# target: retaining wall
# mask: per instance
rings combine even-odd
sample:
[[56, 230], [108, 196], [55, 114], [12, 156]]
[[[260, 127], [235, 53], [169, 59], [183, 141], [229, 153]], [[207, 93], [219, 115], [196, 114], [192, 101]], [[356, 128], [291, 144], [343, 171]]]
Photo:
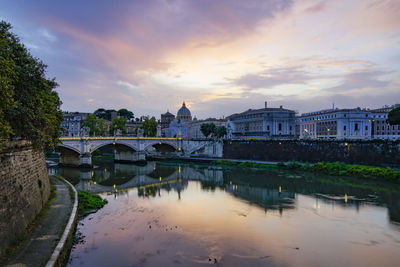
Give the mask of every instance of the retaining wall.
[[48, 199], [50, 192], [50, 184], [46, 165], [43, 152], [34, 151], [30, 145], [14, 143], [0, 151], [0, 201], [1, 205], [0, 212], [0, 257], [6, 253], [6, 249], [17, 239], [20, 234], [24, 233], [26, 228], [33, 220], [40, 211]]
[[280, 140], [258, 141], [250, 141], [228, 140], [224, 142], [224, 158], [231, 159], [241, 159], [271, 161], [293, 161], [312, 162], [325, 161], [336, 162], [336, 161], [348, 163], [384, 166], [400, 166], [400, 141], [333, 141], [311, 140]]

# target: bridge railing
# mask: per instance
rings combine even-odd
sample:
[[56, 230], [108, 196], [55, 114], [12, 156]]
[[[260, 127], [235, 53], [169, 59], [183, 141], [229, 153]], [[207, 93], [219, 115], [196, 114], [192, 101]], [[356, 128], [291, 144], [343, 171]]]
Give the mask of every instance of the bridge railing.
[[174, 141], [178, 140], [182, 140], [182, 138], [176, 138], [156, 137], [116, 137], [110, 136], [112, 137], [59, 137], [60, 141], [79, 140], [174, 140]]

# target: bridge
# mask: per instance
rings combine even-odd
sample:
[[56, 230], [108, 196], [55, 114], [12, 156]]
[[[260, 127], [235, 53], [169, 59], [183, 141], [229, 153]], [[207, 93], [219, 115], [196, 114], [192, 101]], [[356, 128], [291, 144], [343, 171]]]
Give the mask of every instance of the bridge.
[[58, 149], [61, 153], [60, 160], [60, 164], [75, 166], [92, 166], [92, 153], [101, 147], [112, 146], [114, 151], [114, 160], [117, 162], [130, 162], [137, 163], [144, 162], [147, 156], [155, 155], [162, 156], [183, 156], [188, 157], [193, 156], [222, 157], [223, 151], [223, 145], [222, 141], [214, 140], [188, 140], [180, 138], [143, 137], [142, 137], [62, 137], [58, 145]]

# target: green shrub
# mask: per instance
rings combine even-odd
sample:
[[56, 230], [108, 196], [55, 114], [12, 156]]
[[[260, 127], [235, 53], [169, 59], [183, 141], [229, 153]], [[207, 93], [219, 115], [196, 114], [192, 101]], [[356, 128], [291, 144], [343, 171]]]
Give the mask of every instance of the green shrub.
[[90, 210], [96, 210], [101, 208], [105, 206], [104, 205], [108, 203], [105, 199], [103, 200], [99, 195], [90, 193], [85, 191], [79, 190], [78, 193], [78, 211], [79, 213], [83, 213]]

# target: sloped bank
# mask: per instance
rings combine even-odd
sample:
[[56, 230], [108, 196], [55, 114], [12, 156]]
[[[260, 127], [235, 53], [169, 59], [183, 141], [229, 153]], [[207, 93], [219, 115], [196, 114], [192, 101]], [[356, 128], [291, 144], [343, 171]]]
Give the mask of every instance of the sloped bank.
[[313, 163], [318, 162], [342, 162], [352, 164], [357, 164], [377, 166], [385, 166], [400, 167], [400, 140], [394, 141], [372, 140], [299, 140], [265, 140], [261, 141], [253, 140], [224, 140], [223, 156], [227, 159], [233, 159], [286, 162], [291, 161], [309, 162]]

